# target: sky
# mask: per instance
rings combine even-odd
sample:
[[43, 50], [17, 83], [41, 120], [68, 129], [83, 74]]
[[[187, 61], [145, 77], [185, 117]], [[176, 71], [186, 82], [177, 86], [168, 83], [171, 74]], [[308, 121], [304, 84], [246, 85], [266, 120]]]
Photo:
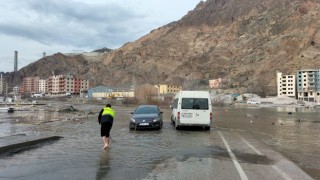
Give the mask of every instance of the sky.
[[88, 52], [105, 47], [115, 49], [120, 47], [128, 42], [132, 42], [147, 34], [151, 31], [169, 23], [180, 19], [190, 11], [194, 9], [201, 0], [70, 0], [66, 1], [58, 0], [0, 0], [0, 72], [12, 72], [14, 68], [14, 51], [18, 51], [18, 70], [42, 58], [44, 51], [48, 56], [58, 52], [65, 53], [70, 53], [78, 51]]

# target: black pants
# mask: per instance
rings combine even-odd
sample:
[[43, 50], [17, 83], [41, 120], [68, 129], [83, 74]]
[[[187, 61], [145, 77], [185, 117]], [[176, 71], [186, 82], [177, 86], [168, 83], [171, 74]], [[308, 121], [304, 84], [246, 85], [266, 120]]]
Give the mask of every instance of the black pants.
[[105, 123], [101, 123], [101, 137], [105, 136], [108, 137], [110, 136], [110, 131], [112, 127], [113, 123], [109, 122], [103, 122]]

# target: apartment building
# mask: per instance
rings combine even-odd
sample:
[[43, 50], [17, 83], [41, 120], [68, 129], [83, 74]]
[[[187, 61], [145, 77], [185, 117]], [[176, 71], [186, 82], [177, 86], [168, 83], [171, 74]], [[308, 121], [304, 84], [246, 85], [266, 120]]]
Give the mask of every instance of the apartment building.
[[320, 69], [317, 69], [315, 72], [315, 83], [316, 93], [316, 97], [315, 101], [318, 103], [320, 103]]
[[174, 94], [180, 91], [182, 91], [182, 86], [172, 85], [162, 84], [158, 84], [160, 85], [155, 85], [156, 88], [158, 88], [158, 93], [161, 94], [165, 94], [172, 93]]
[[20, 90], [19, 86], [16, 86], [12, 88], [13, 94], [15, 95], [19, 95]]
[[276, 78], [277, 84], [277, 93], [278, 97], [290, 97], [295, 98], [296, 96], [296, 86], [295, 75], [285, 75], [281, 72], [277, 72], [277, 80]]
[[32, 94], [37, 93], [39, 92], [38, 85], [38, 81], [41, 79], [38, 77], [25, 77], [24, 79], [23, 77], [23, 82], [21, 87], [20, 88], [20, 93], [23, 94], [27, 93]]
[[297, 95], [298, 99], [300, 99], [306, 101], [316, 102], [320, 102], [320, 70], [318, 69], [305, 69], [303, 70], [298, 70], [297, 75]]
[[65, 95], [66, 93], [70, 94], [79, 95], [80, 93], [80, 91], [87, 90], [89, 89], [89, 81], [87, 80], [82, 79], [70, 74], [66, 75], [62, 75], [54, 76], [49, 77], [48, 82], [48, 93], [52, 95]]
[[8, 83], [4, 82], [0, 82], [0, 94], [4, 95], [8, 94]]
[[4, 81], [1, 73], [0, 82], [0, 95], [3, 94], [7, 94], [7, 83], [5, 82]]
[[41, 93], [47, 93], [48, 89], [48, 85], [47, 80], [44, 79], [40, 79], [38, 82], [37, 87], [38, 85], [38, 92]]
[[64, 76], [62, 75], [58, 75], [56, 76], [52, 76], [48, 78], [48, 93], [52, 95], [65, 95], [66, 92], [65, 91], [64, 86], [65, 88]]

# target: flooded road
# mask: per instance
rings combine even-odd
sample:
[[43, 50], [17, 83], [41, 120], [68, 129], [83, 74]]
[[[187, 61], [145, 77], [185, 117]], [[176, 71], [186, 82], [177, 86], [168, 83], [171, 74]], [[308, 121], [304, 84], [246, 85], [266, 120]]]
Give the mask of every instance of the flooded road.
[[[15, 134], [40, 135], [56, 135], [64, 137], [56, 142], [49, 144], [8, 157], [1, 157], [0, 162], [0, 179], [152, 179], [190, 179], [194, 178], [209, 179], [242, 179], [241, 171], [250, 179], [262, 179], [281, 178], [285, 179], [286, 175], [292, 177], [301, 177], [306, 180], [304, 173], [298, 166], [308, 173], [312, 178], [320, 179], [320, 136], [319, 132], [320, 126], [319, 120], [320, 112], [311, 109], [293, 108], [213, 108], [214, 120], [211, 131], [205, 131], [195, 128], [185, 128], [177, 132], [170, 123], [170, 109], [164, 109], [164, 122], [163, 129], [151, 131], [130, 131], [128, 127], [130, 114], [134, 107], [113, 107], [117, 111], [115, 122], [111, 131], [111, 148], [107, 151], [103, 150], [100, 136], [100, 127], [97, 123], [97, 114], [102, 106], [80, 106], [74, 106], [78, 110], [95, 112], [96, 115], [88, 115], [83, 118], [77, 118], [82, 113], [78, 112], [67, 113], [38, 111], [30, 112], [16, 112], [12, 114], [0, 114], [0, 136], [6, 136]], [[241, 169], [235, 168], [232, 153], [240, 164]], [[277, 173], [278, 169], [285, 173]]]

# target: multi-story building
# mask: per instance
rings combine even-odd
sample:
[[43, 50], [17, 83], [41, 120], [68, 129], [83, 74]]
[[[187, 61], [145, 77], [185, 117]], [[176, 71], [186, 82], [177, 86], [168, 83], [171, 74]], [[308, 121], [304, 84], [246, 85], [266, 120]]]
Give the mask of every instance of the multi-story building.
[[41, 93], [45, 93], [43, 94], [47, 93], [48, 89], [48, 87], [47, 80], [43, 79], [40, 79], [38, 82], [37, 87], [38, 85], [38, 92]]
[[38, 82], [40, 78], [38, 77], [25, 77], [23, 80], [22, 87], [21, 85], [20, 91], [22, 94], [29, 93], [31, 94], [38, 93]]
[[87, 80], [82, 79], [70, 74], [68, 75], [63, 75], [53, 76], [49, 77], [48, 82], [48, 93], [52, 95], [61, 95], [72, 94], [76, 95], [80, 94], [81, 91], [88, 90], [89, 88], [89, 81]]
[[222, 84], [222, 79], [220, 78], [216, 79], [209, 80], [209, 87], [212, 88], [220, 88]]
[[16, 95], [20, 94], [19, 93], [20, 88], [17, 86], [13, 87], [12, 91], [13, 89], [13, 94]]
[[0, 83], [0, 95], [7, 95], [8, 93], [8, 83], [4, 81], [6, 80], [4, 80], [2, 74], [1, 72]]
[[165, 94], [172, 93], [174, 94], [180, 91], [182, 91], [182, 86], [172, 85], [162, 84], [158, 84], [160, 85], [155, 85], [156, 88], [158, 88], [158, 93], [161, 94]]
[[315, 73], [315, 77], [316, 77], [315, 81], [316, 87], [315, 85], [316, 91], [316, 97], [315, 101], [319, 103], [320, 101], [320, 69], [317, 69]]
[[2, 75], [1, 73], [0, 84], [0, 95], [3, 94], [3, 90], [4, 84], [2, 76]]
[[65, 95], [66, 91], [65, 93], [65, 79], [63, 75], [56, 75], [58, 76], [53, 76], [49, 77], [48, 82], [48, 93], [52, 95]]
[[278, 97], [283, 97], [285, 96], [295, 98], [296, 96], [296, 86], [295, 75], [284, 75], [283, 73], [279, 72], [277, 72], [277, 93]]
[[320, 102], [320, 70], [312, 69], [306, 69], [302, 70], [298, 70], [297, 75], [297, 91], [298, 99], [304, 100], [305, 101]]
[[2, 82], [1, 85], [0, 89], [1, 87], [0, 94], [7, 95], [8, 93], [8, 83], [7, 82]]

